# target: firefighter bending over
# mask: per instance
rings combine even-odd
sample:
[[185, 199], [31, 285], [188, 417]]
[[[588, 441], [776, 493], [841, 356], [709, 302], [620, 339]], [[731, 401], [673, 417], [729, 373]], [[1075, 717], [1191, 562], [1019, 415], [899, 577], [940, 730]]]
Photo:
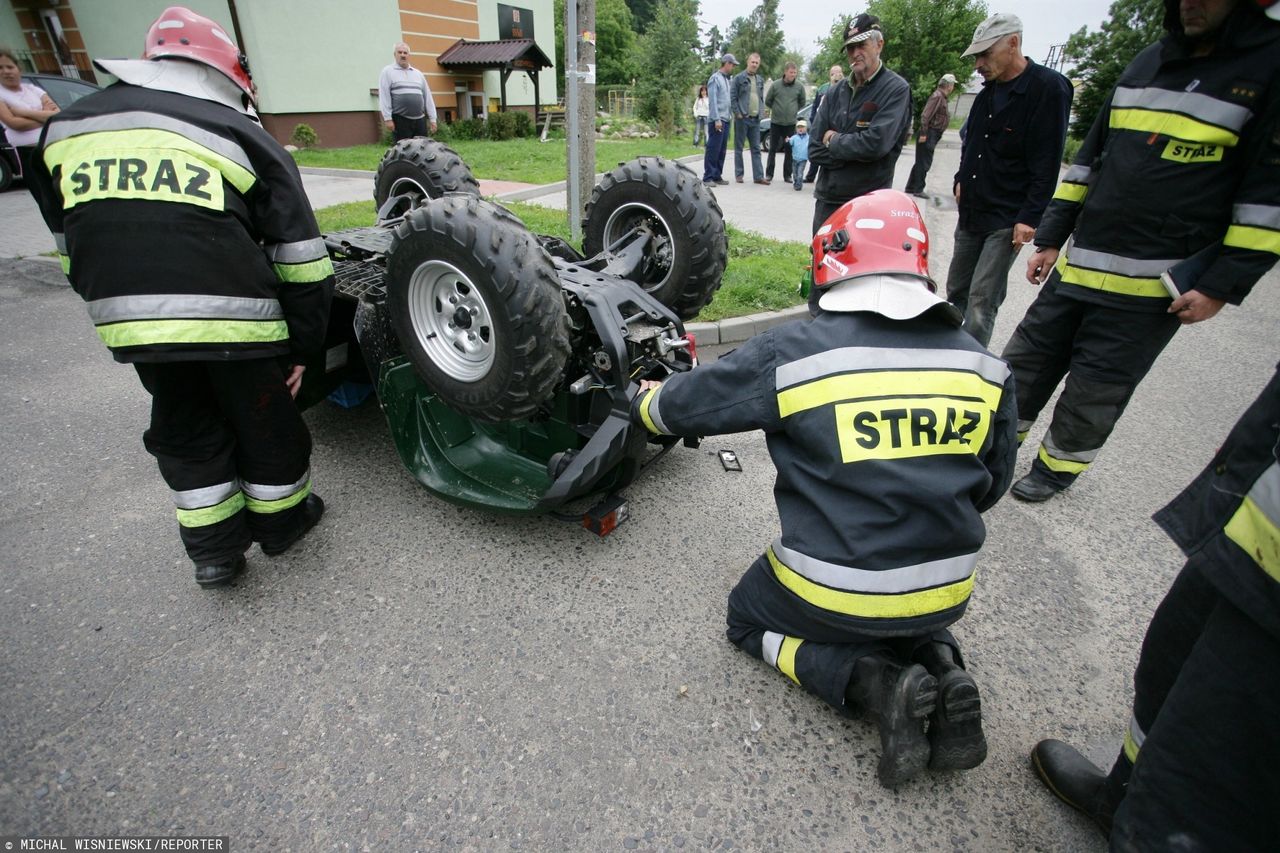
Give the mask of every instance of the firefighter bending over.
[[245, 552], [255, 540], [269, 556], [285, 552], [319, 520], [325, 505], [312, 491], [309, 464], [311, 438], [292, 397], [299, 389], [305, 364], [315, 361], [323, 344], [333, 286], [332, 267], [295, 165], [257, 120], [247, 60], [219, 25], [180, 6], [165, 10], [147, 33], [143, 60], [99, 60], [96, 65], [122, 81], [77, 102], [50, 120], [35, 155], [34, 192], [60, 250], [64, 270], [115, 360], [133, 364], [152, 401], [151, 423], [143, 438], [172, 492], [181, 538], [202, 587], [227, 584], [245, 569]]
[[842, 712], [866, 712], [877, 722], [883, 747], [877, 775], [884, 786], [896, 786], [924, 770], [969, 770], [986, 756], [978, 690], [947, 627], [963, 616], [986, 530], [980, 514], [996, 503], [1009, 484], [1016, 451], [1013, 381], [1007, 366], [960, 329], [960, 314], [937, 295], [927, 271], [927, 234], [914, 203], [903, 193], [883, 189], [846, 202], [818, 231], [813, 242], [814, 276], [822, 311], [813, 319], [772, 328], [714, 363], [643, 388], [633, 403], [633, 418], [655, 434], [706, 435], [762, 429], [777, 470], [775, 494], [782, 532], [737, 584], [728, 601], [728, 638]]

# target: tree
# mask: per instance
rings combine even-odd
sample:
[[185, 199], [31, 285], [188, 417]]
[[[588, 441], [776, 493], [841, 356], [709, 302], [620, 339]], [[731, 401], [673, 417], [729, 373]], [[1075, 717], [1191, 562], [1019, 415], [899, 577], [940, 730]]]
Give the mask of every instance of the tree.
[[[630, 85], [637, 75], [637, 38], [631, 12], [624, 0], [596, 0], [597, 86]], [[565, 0], [554, 0], [555, 27], [557, 50], [560, 59], [555, 68], [557, 89], [562, 95], [565, 91], [564, 69], [565, 55]]]
[[726, 43], [721, 34], [718, 26], [712, 26], [708, 33], [702, 49], [702, 59], [704, 63], [718, 67], [723, 48]]
[[1099, 113], [1105, 100], [1125, 67], [1142, 48], [1154, 42], [1161, 36], [1164, 8], [1163, 0], [1115, 0], [1109, 8], [1110, 19], [1102, 23], [1100, 31], [1091, 33], [1082, 28], [1070, 37], [1066, 51], [1068, 56], [1078, 58], [1069, 75], [1081, 79], [1074, 102], [1076, 116], [1069, 134], [1076, 139], [1083, 139]]
[[[912, 88], [914, 114], [918, 117], [928, 97], [943, 74], [952, 72], [962, 83], [973, 75], [973, 61], [960, 55], [969, 44], [976, 26], [987, 16], [986, 5], [980, 0], [871, 0], [866, 10], [880, 19], [886, 42], [882, 59], [887, 66], [905, 78]], [[816, 80], [825, 81], [828, 69], [835, 64], [848, 68], [842, 37], [849, 19], [841, 18], [833, 22], [830, 35], [819, 42], [819, 51], [810, 65]]]
[[761, 58], [760, 72], [767, 77], [780, 76], [782, 59], [784, 52], [784, 36], [778, 11], [779, 0], [764, 0], [745, 18], [737, 18], [731, 24], [727, 35], [728, 51], [734, 54], [745, 68], [746, 58], [752, 53], [758, 53]]
[[659, 4], [657, 0], [625, 0], [634, 21], [636, 32], [642, 33], [646, 31], [654, 18]]
[[636, 87], [639, 113], [644, 118], [657, 119], [671, 108], [673, 116], [683, 116], [683, 102], [689, 98], [700, 75], [702, 67], [699, 56], [701, 45], [697, 24], [698, 0], [660, 0], [651, 23], [639, 40], [639, 68]]

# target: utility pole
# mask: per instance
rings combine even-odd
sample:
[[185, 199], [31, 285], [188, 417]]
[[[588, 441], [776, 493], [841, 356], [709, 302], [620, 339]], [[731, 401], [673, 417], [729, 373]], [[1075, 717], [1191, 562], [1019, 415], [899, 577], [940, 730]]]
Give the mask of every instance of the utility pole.
[[584, 210], [594, 185], [595, 167], [595, 72], [596, 66], [595, 43], [595, 0], [567, 0], [566, 5], [566, 36], [565, 55], [567, 158], [567, 210], [572, 242], [580, 244], [582, 237], [581, 224]]

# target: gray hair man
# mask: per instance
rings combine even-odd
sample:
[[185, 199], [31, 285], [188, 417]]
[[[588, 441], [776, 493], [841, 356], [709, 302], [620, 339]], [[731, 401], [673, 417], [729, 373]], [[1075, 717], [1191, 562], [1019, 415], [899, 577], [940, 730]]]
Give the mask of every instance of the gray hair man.
[[430, 89], [424, 75], [410, 64], [410, 47], [402, 42], [396, 44], [393, 49], [394, 62], [383, 69], [380, 75], [378, 87], [380, 112], [386, 129], [393, 132], [395, 141], [428, 134], [428, 122], [430, 133], [435, 133], [437, 129], [437, 113]]

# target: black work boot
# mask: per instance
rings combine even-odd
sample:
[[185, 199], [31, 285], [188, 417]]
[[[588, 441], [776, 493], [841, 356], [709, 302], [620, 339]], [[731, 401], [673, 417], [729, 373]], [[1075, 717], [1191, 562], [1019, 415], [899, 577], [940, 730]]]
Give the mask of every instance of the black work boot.
[[1030, 757], [1033, 769], [1039, 778], [1055, 796], [1090, 819], [1106, 837], [1110, 835], [1116, 805], [1108, 795], [1107, 775], [1072, 746], [1055, 739], [1040, 741], [1034, 748]]
[[325, 505], [322, 499], [313, 493], [307, 496], [302, 505], [302, 523], [294, 535], [286, 540], [274, 543], [262, 542], [261, 549], [267, 556], [276, 556], [284, 553], [300, 540], [316, 525], [323, 515], [325, 510]]
[[246, 559], [242, 553], [228, 560], [216, 563], [196, 564], [195, 569], [195, 581], [203, 588], [209, 589], [228, 585], [246, 569]]
[[885, 787], [895, 787], [922, 772], [929, 761], [929, 745], [924, 733], [923, 720], [934, 710], [937, 699], [937, 681], [919, 664], [902, 665], [881, 652], [859, 658], [855, 664], [854, 677], [846, 693], [847, 699], [870, 715], [877, 723], [881, 740], [882, 753], [877, 772], [878, 779]]
[[931, 748], [929, 768], [938, 771], [971, 769], [981, 765], [987, 754], [987, 745], [982, 727], [980, 698], [978, 688], [972, 676], [957, 663], [953, 648], [946, 643], [934, 641], [917, 649], [914, 656], [938, 682], [938, 700], [936, 709], [930, 717], [928, 737]]
[[1015, 498], [1027, 502], [1045, 502], [1067, 487], [1053, 480], [1048, 476], [1033, 467], [1031, 471], [1013, 485], [1011, 492]]

